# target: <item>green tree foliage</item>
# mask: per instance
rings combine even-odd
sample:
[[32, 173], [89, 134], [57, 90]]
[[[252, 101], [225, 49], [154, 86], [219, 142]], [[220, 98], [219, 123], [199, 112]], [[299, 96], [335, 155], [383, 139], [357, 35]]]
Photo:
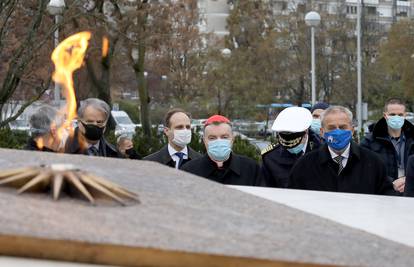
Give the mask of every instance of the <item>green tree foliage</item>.
[[391, 82], [386, 93], [389, 95], [398, 95], [408, 97], [414, 97], [414, 22], [410, 20], [403, 20], [395, 24], [394, 24], [389, 33], [387, 41], [381, 46], [380, 55], [380, 61], [387, 74], [386, 76]]
[[[236, 1], [228, 19], [228, 28], [230, 33], [226, 40], [226, 46], [232, 49], [232, 55], [228, 58], [220, 58], [217, 52], [210, 57], [215, 64], [211, 64], [207, 79], [207, 86], [211, 91], [209, 95], [214, 104], [209, 107], [214, 108], [219, 112], [232, 117], [249, 117], [258, 112], [255, 108], [256, 104], [265, 104], [277, 102], [290, 102], [294, 104], [300, 104], [309, 101], [311, 97], [310, 48], [310, 28], [305, 24], [304, 17], [306, 13], [312, 9], [312, 5], [308, 3], [295, 10], [289, 10], [289, 15], [284, 12], [278, 12], [274, 10], [271, 1]], [[321, 11], [322, 22], [315, 30], [316, 46], [316, 68], [317, 100], [344, 105], [354, 109], [356, 104], [356, 47], [355, 22], [347, 17], [345, 13], [330, 14]], [[362, 26], [363, 30], [363, 82], [365, 98], [371, 100], [372, 92], [376, 92], [387, 86], [382, 68], [375, 61], [375, 57], [378, 53], [378, 46], [384, 34], [375, 18], [368, 16], [363, 16]], [[345, 10], [345, 3], [341, 3], [337, 10]]]

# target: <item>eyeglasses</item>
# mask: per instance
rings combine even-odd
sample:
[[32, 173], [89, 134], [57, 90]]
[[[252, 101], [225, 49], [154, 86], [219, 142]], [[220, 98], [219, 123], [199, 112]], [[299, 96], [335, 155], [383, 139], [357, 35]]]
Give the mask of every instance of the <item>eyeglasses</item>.
[[83, 121], [81, 120], [82, 123], [88, 125], [95, 125], [99, 127], [103, 127], [106, 126], [107, 121], [106, 120], [104, 121], [99, 120], [97, 121], [93, 121], [89, 120]]

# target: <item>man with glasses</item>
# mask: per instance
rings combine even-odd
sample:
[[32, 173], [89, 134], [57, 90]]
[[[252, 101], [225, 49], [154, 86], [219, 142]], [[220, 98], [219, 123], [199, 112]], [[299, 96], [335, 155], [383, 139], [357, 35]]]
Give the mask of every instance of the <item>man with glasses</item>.
[[65, 152], [72, 154], [83, 154], [91, 156], [114, 157], [122, 157], [116, 148], [105, 139], [103, 135], [110, 115], [110, 106], [105, 102], [96, 98], [89, 98], [81, 102], [78, 112], [78, 127], [76, 127], [73, 136], [66, 142]]

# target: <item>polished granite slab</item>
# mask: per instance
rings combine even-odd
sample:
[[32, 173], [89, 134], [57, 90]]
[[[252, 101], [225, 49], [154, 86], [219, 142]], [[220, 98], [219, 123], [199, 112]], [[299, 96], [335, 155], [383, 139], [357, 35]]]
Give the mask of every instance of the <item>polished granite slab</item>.
[[255, 187], [239, 186], [230, 186], [241, 191], [273, 201], [277, 203], [286, 205], [342, 224], [351, 227], [362, 230], [399, 243], [414, 247], [414, 214], [412, 210], [414, 206], [414, 198], [384, 196], [361, 194], [356, 194], [299, 190]]
[[66, 197], [56, 202], [50, 196], [33, 193], [18, 195], [14, 189], [0, 187], [0, 255], [128, 266], [304, 266], [336, 265], [359, 266], [412, 266], [414, 248], [286, 206], [186, 173], [151, 162], [35, 152], [0, 149], [0, 169], [54, 163], [71, 163], [82, 169], [109, 179], [138, 194], [142, 203], [123, 207], [113, 203], [93, 206], [86, 201]]

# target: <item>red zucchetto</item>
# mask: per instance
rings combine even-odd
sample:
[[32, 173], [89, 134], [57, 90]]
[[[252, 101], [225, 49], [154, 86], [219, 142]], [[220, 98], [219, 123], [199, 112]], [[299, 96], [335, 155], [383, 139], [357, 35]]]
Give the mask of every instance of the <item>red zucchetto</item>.
[[205, 127], [211, 124], [218, 123], [226, 123], [230, 124], [231, 123], [229, 119], [221, 115], [214, 115], [210, 117], [205, 121], [204, 126]]

